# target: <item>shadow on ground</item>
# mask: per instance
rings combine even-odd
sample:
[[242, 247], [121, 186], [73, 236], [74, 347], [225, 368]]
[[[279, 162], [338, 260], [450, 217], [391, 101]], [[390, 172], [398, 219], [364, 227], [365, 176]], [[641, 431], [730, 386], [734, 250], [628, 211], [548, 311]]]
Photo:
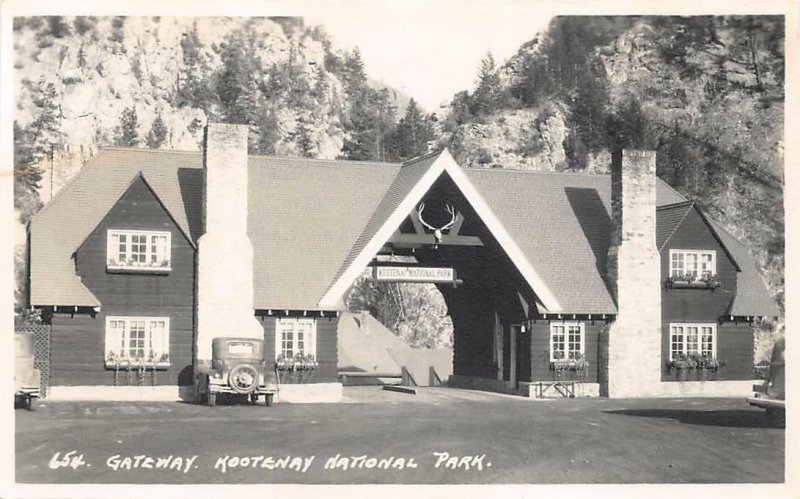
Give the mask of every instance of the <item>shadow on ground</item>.
[[770, 426], [763, 412], [750, 410], [719, 410], [715, 411], [672, 409], [626, 409], [622, 410], [603, 411], [608, 414], [655, 418], [671, 419], [683, 423], [697, 425], [731, 427], [761, 428]]

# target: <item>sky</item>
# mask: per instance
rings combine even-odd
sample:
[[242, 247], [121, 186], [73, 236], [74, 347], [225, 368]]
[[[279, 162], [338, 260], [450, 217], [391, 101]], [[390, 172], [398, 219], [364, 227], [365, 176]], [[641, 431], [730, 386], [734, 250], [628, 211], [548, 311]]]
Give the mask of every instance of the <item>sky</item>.
[[307, 26], [321, 24], [332, 37], [337, 48], [349, 50], [357, 46], [361, 52], [367, 74], [413, 97], [428, 111], [433, 111], [444, 101], [449, 101], [456, 92], [463, 90], [473, 90], [479, 63], [489, 50], [498, 64], [514, 54], [521, 44], [535, 37], [537, 33], [544, 30], [552, 16], [535, 3], [516, 1], [475, 2], [446, 0], [437, 2], [414, 1], [370, 3], [352, 2], [334, 2], [304, 14]]

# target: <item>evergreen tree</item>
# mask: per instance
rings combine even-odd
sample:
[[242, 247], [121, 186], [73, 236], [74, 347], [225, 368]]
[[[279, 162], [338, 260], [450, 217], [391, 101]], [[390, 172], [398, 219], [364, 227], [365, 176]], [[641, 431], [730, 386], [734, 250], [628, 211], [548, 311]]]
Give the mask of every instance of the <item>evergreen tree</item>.
[[240, 40], [235, 39], [230, 39], [223, 46], [223, 50], [221, 57], [223, 66], [218, 78], [216, 86], [216, 91], [222, 106], [222, 113], [227, 122], [232, 123], [243, 123], [243, 111], [237, 105], [243, 87], [245, 83], [244, 66], [244, 56]]
[[29, 152], [22, 157], [27, 166], [34, 165], [51, 156], [54, 148], [60, 145], [63, 135], [60, 129], [61, 125], [60, 111], [56, 101], [57, 97], [55, 86], [51, 83], [44, 84], [40, 83], [40, 94], [34, 98], [34, 102], [39, 109], [39, 113], [29, 126], [25, 133], [28, 144], [25, 149]]
[[481, 61], [476, 82], [476, 88], [472, 98], [471, 113], [477, 116], [494, 113], [501, 104], [501, 94], [502, 92], [500, 80], [495, 65], [495, 61], [490, 51]]
[[162, 146], [167, 138], [168, 130], [163, 120], [160, 111], [156, 117], [145, 139], [146, 144], [150, 148], [156, 149]]
[[117, 134], [116, 145], [126, 147], [134, 147], [139, 144], [138, 131], [138, 117], [134, 107], [129, 107], [124, 110], [120, 118], [119, 124], [117, 128]]
[[391, 139], [394, 130], [395, 110], [390, 92], [386, 90], [376, 91], [364, 85], [352, 97], [352, 101], [348, 118], [344, 123], [348, 136], [343, 144], [341, 158], [355, 160], [384, 160], [394, 156]]
[[41, 82], [38, 95], [33, 100], [38, 109], [38, 113], [26, 130], [14, 122], [14, 179], [15, 207], [20, 210], [22, 222], [26, 223], [41, 206], [38, 190], [42, 179], [42, 167], [46, 161], [52, 161], [56, 149], [60, 147], [63, 136], [61, 129], [61, 117], [56, 100], [57, 94], [53, 84]]
[[216, 85], [216, 91], [221, 107], [222, 118], [227, 123], [236, 123], [244, 125], [253, 125], [256, 120], [256, 113], [261, 104], [256, 65], [253, 45], [255, 41], [252, 36], [248, 37], [247, 33], [237, 32], [228, 36], [222, 47], [221, 59], [222, 65], [217, 76]]
[[345, 58], [344, 69], [344, 73], [343, 78], [346, 90], [351, 93], [366, 85], [367, 81], [367, 77], [364, 69], [364, 65], [360, 51], [357, 47]]
[[422, 155], [428, 152], [428, 143], [435, 138], [430, 117], [424, 115], [419, 108], [415, 100], [412, 97], [407, 106], [404, 116], [400, 120], [397, 126], [394, 136], [394, 152], [397, 159], [402, 161], [418, 156]]
[[609, 101], [605, 77], [602, 73], [602, 63], [598, 62], [594, 70], [578, 73], [579, 84], [570, 97], [570, 116], [569, 123], [571, 132], [580, 136], [582, 145], [589, 151], [595, 152], [607, 146], [607, 135], [606, 131], [607, 119], [607, 112], [606, 107]]
[[207, 61], [202, 51], [203, 45], [199, 37], [196, 22], [192, 29], [183, 34], [180, 42], [183, 61], [182, 69], [178, 76], [178, 86], [176, 94], [176, 103], [177, 107], [188, 106], [203, 109], [207, 114], [211, 114], [211, 109], [216, 99], [216, 95], [209, 82], [209, 69]]

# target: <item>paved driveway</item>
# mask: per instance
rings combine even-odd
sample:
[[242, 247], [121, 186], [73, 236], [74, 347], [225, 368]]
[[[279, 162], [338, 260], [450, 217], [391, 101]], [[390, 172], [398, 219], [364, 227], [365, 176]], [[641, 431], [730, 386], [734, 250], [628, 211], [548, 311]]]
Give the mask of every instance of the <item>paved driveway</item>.
[[111, 483], [604, 483], [783, 482], [784, 430], [766, 427], [763, 413], [739, 399], [671, 399], [627, 400], [585, 399], [537, 401], [504, 395], [452, 389], [423, 389], [417, 396], [349, 386], [345, 391], [346, 404], [278, 404], [274, 406], [222, 405], [213, 408], [180, 403], [43, 403], [37, 412], [16, 411], [17, 482]]

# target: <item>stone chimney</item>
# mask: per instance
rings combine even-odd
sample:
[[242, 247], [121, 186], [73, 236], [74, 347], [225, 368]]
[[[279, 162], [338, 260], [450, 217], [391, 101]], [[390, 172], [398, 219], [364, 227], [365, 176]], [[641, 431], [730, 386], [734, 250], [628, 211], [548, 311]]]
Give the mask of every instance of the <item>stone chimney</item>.
[[601, 354], [604, 365], [601, 387], [602, 394], [612, 397], [659, 395], [661, 379], [661, 304], [660, 259], [656, 243], [656, 157], [653, 151], [622, 150], [621, 162], [617, 157], [612, 163], [612, 231], [607, 263], [608, 278], [618, 310], [616, 320], [609, 326]]
[[253, 300], [253, 248], [247, 232], [248, 206], [248, 164], [247, 145], [248, 127], [243, 125], [209, 124], [205, 132], [203, 234], [198, 240], [197, 261], [196, 304], [195, 369], [201, 371], [210, 365], [212, 339], [221, 336], [263, 338], [263, 330], [254, 315]]

